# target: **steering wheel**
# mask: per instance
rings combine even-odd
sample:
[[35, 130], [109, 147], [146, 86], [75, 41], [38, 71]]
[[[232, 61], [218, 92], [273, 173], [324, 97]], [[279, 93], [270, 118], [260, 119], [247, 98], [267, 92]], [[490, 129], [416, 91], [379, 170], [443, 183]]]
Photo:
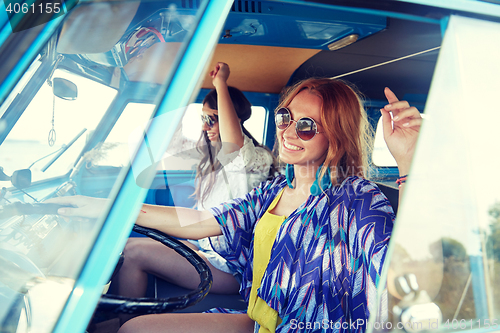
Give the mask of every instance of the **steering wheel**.
[[194, 266], [198, 273], [201, 281], [197, 288], [186, 295], [166, 298], [167, 299], [149, 298], [131, 298], [115, 295], [106, 294], [102, 296], [100, 301], [97, 307], [97, 311], [131, 314], [148, 314], [165, 313], [183, 309], [199, 302], [207, 295], [211, 287], [213, 281], [210, 269], [203, 259], [190, 248], [174, 238], [156, 230], [136, 225], [133, 228], [134, 231], [147, 236], [171, 248], [184, 257]]

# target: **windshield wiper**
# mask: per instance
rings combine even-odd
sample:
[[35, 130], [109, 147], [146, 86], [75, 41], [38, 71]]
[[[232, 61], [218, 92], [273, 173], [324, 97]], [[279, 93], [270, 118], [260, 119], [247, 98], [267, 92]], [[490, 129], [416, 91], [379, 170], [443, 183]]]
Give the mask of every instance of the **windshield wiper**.
[[63, 145], [60, 151], [40, 170], [43, 172], [45, 172], [61, 155], [72, 146], [75, 141], [79, 139], [82, 134], [88, 129], [84, 128], [66, 145]]

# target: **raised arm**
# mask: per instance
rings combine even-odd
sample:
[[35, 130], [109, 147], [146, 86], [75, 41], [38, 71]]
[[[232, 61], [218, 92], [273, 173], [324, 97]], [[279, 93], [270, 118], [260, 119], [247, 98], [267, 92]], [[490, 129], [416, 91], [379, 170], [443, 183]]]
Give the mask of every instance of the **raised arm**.
[[235, 151], [242, 147], [244, 143], [244, 139], [241, 127], [240, 122], [229, 94], [227, 80], [230, 74], [229, 66], [225, 63], [219, 62], [210, 73], [213, 84], [217, 92], [217, 98], [220, 136], [223, 143], [230, 143], [228, 144], [223, 144], [222, 149], [227, 154]]
[[[142, 226], [155, 229], [176, 237], [192, 239], [198, 239], [206, 237], [220, 235], [221, 230], [216, 220], [210, 212], [178, 207], [151, 205], [144, 204], [141, 209], [137, 218], [136, 223]], [[69, 206], [58, 210], [58, 212], [61, 216], [73, 217], [96, 218], [103, 214], [108, 204], [108, 199], [102, 199], [83, 196], [55, 197], [46, 201]]]
[[[399, 101], [395, 94], [389, 88], [385, 88], [384, 92], [389, 103], [381, 110], [383, 121], [384, 138], [390, 151], [397, 163], [400, 177], [408, 175], [415, 149], [417, 139], [422, 122], [422, 118], [419, 112], [415, 107], [411, 107], [407, 101]], [[404, 186], [404, 182], [400, 187], [399, 196], [399, 200], [401, 201]], [[393, 115], [392, 120], [390, 113], [391, 111]]]

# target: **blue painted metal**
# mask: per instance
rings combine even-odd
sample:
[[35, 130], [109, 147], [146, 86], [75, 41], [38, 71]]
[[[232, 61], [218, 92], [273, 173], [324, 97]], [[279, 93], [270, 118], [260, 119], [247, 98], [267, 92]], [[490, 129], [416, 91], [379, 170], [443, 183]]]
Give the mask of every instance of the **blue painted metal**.
[[444, 39], [444, 37], [449, 21], [450, 17], [448, 16], [445, 17], [441, 19], [441, 25], [440, 23], [441, 29], [441, 34]]
[[352, 13], [381, 16], [384, 17], [396, 18], [406, 20], [422, 22], [436, 24], [440, 24], [439, 19], [437, 19], [410, 14], [387, 11], [375, 9], [363, 8], [346, 7], [327, 4], [322, 4], [305, 2], [294, 0], [287, 0], [286, 3], [289, 4], [300, 4], [314, 7], [329, 11], [332, 10], [340, 10], [344, 11], [347, 10]]
[[[84, 266], [58, 322], [53, 332], [83, 332], [90, 319], [101, 293], [102, 285], [106, 283], [118, 259], [117, 255], [123, 247], [135, 221], [135, 217], [146, 195], [147, 189], [138, 187], [132, 170], [143, 162], [144, 157], [149, 158], [148, 148], [143, 143], [130, 169], [124, 169], [123, 182], [121, 188], [115, 189], [116, 197], [111, 207], [106, 221]], [[153, 121], [148, 131], [148, 136], [151, 141], [158, 140], [159, 144], [154, 147], [153, 156], [159, 156], [164, 152], [174, 132], [173, 130], [180, 120], [179, 113], [171, 112], [188, 104], [197, 85], [199, 77], [204, 73], [205, 65], [209, 58], [217, 40], [217, 34], [222, 28], [226, 16], [231, 6], [231, 0], [211, 0], [208, 4], [204, 2], [201, 8], [203, 14], [188, 46], [180, 51], [177, 70], [170, 80], [170, 85], [157, 111], [156, 118], [169, 114], [170, 128], [165, 128], [160, 119]], [[165, 138], [165, 133], [171, 134]]]
[[485, 283], [485, 279], [483, 259], [481, 255], [470, 255], [469, 258], [470, 266], [472, 277], [472, 285], [474, 301], [475, 309], [475, 319], [483, 319], [489, 318], [488, 309], [488, 300], [486, 292]]
[[152, 183], [144, 202], [147, 203], [168, 206], [187, 207], [191, 208], [196, 206], [196, 200], [190, 196], [194, 193], [195, 185], [194, 181], [196, 173], [194, 170], [165, 170], [161, 171], [158, 171]]
[[[380, 15], [353, 12], [349, 9], [329, 6], [320, 8], [313, 3], [282, 3], [275, 1], [260, 1], [257, 8], [249, 7], [250, 1], [239, 1], [234, 4], [224, 28], [224, 37], [221, 38], [220, 43], [231, 43], [287, 47], [311, 48], [328, 49], [327, 45], [350, 34], [359, 34], [359, 40], [386, 28], [386, 18]], [[248, 6], [241, 8], [243, 3]]]
[[[0, 33], [0, 46], [1, 46], [12, 32], [12, 29], [8, 21], [9, 20], [5, 21], [4, 22], [3, 17], [0, 19], [2, 22]], [[2, 10], [1, 7], [0, 10]]]
[[12, 31], [11, 27], [9, 23], [8, 17], [4, 3], [4, 1], [1, 1], [0, 4], [0, 46], [2, 45], [5, 40]]

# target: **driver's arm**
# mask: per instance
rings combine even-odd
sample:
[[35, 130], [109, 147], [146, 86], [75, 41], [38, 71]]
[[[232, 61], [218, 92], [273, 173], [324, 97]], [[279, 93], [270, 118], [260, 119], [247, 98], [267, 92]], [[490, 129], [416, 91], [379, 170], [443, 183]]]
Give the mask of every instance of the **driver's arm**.
[[[188, 208], [164, 206], [152, 205], [144, 204], [139, 213], [136, 223], [142, 226], [155, 229], [176, 237], [192, 239], [198, 239], [222, 234], [221, 230], [217, 221], [209, 211], [200, 211]], [[69, 206], [58, 209], [58, 214], [69, 217], [97, 218], [103, 213], [108, 204], [108, 199], [104, 199], [82, 196], [69, 196], [63, 197], [52, 198], [44, 202], [54, 203]]]
[[200, 211], [193, 209], [181, 207], [177, 207], [163, 206], [144, 204], [139, 213], [136, 224], [161, 231], [176, 237], [192, 239], [198, 239], [211, 236], [216, 236], [222, 234], [221, 230], [217, 221], [209, 211]]

